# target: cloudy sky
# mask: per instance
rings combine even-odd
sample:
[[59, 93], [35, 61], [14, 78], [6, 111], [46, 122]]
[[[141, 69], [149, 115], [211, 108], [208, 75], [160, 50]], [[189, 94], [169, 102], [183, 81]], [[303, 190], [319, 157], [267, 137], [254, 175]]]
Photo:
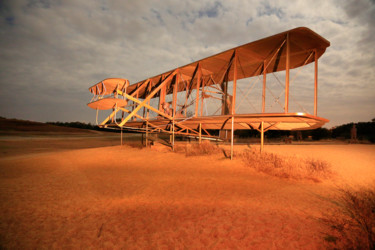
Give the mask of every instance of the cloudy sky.
[[325, 127], [330, 127], [348, 122], [369, 121], [375, 117], [375, 0], [344, 0], [284, 1], [280, 0], [250, 1], [240, 0], [223, 1], [199, 0], [195, 1], [109, 0], [88, 1], [65, 0], [0, 0], [0, 116], [38, 121], [71, 121], [94, 122], [96, 112], [85, 106], [92, 96], [87, 88], [103, 79], [111, 77], [127, 78], [132, 83], [222, 51], [265, 37], [297, 27], [306, 26], [329, 40], [331, 45], [319, 61], [319, 102], [318, 115], [332, 121]]

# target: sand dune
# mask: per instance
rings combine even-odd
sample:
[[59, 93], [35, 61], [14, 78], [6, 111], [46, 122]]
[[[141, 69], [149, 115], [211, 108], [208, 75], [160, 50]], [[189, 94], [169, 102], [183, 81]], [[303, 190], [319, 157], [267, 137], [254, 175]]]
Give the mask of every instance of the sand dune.
[[189, 157], [171, 152], [160, 152], [150, 149], [137, 149], [126, 146], [119, 146], [11, 156], [0, 158], [0, 246], [7, 248], [157, 248], [272, 249], [321, 249], [325, 244], [322, 233], [325, 229], [318, 219], [322, 212], [331, 206], [329, 199], [336, 186], [345, 183], [352, 185], [370, 183], [375, 180], [374, 158], [375, 146], [359, 145], [289, 146], [266, 146], [267, 150], [281, 154], [286, 153], [306, 157], [320, 157], [330, 162], [337, 173], [338, 178], [319, 183], [285, 180], [255, 172], [238, 159], [231, 161], [219, 155]]

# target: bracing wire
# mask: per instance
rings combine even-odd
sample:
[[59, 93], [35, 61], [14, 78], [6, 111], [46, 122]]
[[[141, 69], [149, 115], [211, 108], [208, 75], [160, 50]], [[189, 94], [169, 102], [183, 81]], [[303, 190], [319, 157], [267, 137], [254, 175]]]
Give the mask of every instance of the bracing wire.
[[[246, 94], [245, 98], [244, 96], [242, 100], [241, 98], [241, 101], [239, 105], [237, 106], [236, 111], [237, 112], [244, 98], [246, 99], [246, 100], [254, 110], [256, 113], [257, 111], [255, 107], [250, 101], [250, 99], [249, 101]], [[240, 91], [242, 94], [242, 95], [244, 94], [241, 88], [237, 85], [237, 87]]]
[[[304, 110], [305, 113], [308, 113], [303, 106], [302, 106], [295, 100], [294, 100], [293, 96], [289, 95], [289, 96], [291, 100], [292, 101], [296, 104], [303, 110]], [[279, 78], [273, 73], [274, 76], [277, 80], [279, 84], [282, 88], [285, 89], [285, 86], [286, 85], [283, 85]], [[281, 93], [279, 97], [280, 99], [281, 95], [286, 91], [284, 90], [284, 91], [284, 92]], [[294, 78], [295, 80], [295, 77]]]
[[[236, 111], [237, 111], [243, 102], [244, 98], [245, 99], [249, 102], [247, 98], [248, 95], [255, 86], [259, 79], [259, 75], [256, 80], [253, 82], [251, 86], [248, 90], [245, 95], [241, 100], [239, 105], [237, 106]], [[239, 88], [242, 93], [243, 93], [241, 89]]]

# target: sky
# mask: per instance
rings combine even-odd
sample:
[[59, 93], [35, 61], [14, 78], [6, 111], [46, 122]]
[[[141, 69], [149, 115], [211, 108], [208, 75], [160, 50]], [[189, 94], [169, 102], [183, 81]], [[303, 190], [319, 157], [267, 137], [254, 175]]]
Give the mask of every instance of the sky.
[[[330, 127], [351, 122], [367, 122], [375, 117], [375, 0], [320, 0], [308, 1], [302, 0], [290, 1], [274, 0], [256, 1], [194, 0], [188, 1], [166, 0], [162, 1], [144, 0], [140, 1], [124, 0], [81, 0], [0, 0], [0, 117], [39, 121], [77, 121], [94, 123], [95, 111], [87, 107], [92, 95], [87, 88], [104, 79], [115, 77], [128, 79], [133, 83], [231, 48], [301, 26], [308, 27], [330, 41], [331, 45], [319, 60], [319, 89], [318, 116], [331, 120], [325, 127]], [[311, 83], [306, 88], [311, 90]], [[302, 104], [307, 100], [301, 99]]]

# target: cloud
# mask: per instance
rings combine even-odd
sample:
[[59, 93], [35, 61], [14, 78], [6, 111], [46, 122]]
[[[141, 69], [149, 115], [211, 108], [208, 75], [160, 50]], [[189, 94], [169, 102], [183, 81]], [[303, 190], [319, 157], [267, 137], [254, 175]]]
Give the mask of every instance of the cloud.
[[[374, 75], [375, 52], [373, 47], [375, 15], [373, 1], [364, 0], [330, 1], [307, 1], [301, 0], [290, 3], [281, 0], [257, 1], [224, 1], [206, 0], [182, 1], [166, 0], [162, 2], [150, 0], [136, 1], [105, 0], [101, 1], [77, 1], [73, 0], [61, 1], [16, 0], [0, 2], [0, 116], [45, 121], [59, 120], [70, 121], [93, 121], [94, 115], [85, 105], [91, 98], [87, 88], [105, 78], [112, 77], [128, 78], [132, 83], [236, 46], [300, 26], [307, 26], [329, 40], [331, 44], [319, 62], [320, 100], [319, 108], [322, 116], [332, 120], [332, 126], [340, 122], [365, 121], [375, 117], [375, 113], [370, 107], [375, 104]], [[297, 94], [303, 97], [311, 95], [311, 86], [307, 84], [305, 89], [299, 85]], [[311, 82], [313, 72], [302, 72], [297, 79], [302, 84], [304, 80]], [[328, 112], [341, 107], [346, 112]]]

